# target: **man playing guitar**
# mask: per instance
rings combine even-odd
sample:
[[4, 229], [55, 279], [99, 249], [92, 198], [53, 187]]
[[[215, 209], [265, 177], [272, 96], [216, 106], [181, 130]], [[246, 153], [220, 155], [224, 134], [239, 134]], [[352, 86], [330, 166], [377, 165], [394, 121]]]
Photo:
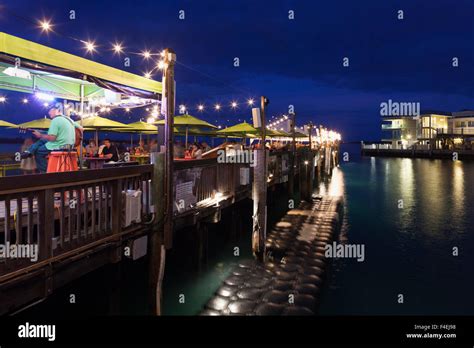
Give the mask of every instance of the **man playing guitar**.
[[37, 170], [41, 173], [45, 173], [47, 169], [47, 157], [52, 150], [71, 150], [76, 143], [76, 128], [82, 129], [79, 124], [78, 124], [68, 117], [61, 114], [61, 108], [59, 105], [55, 105], [49, 109], [48, 114], [52, 120], [47, 134], [43, 134], [36, 130], [33, 131], [33, 135], [39, 139], [26, 151], [22, 153], [21, 157], [26, 158], [34, 155], [36, 160]]

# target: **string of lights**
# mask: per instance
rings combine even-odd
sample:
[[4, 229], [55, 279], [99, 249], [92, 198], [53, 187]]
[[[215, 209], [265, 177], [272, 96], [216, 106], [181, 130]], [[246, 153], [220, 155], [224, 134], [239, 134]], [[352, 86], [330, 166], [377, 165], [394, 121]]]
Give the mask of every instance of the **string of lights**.
[[[34, 26], [46, 35], [53, 34], [79, 42], [87, 55], [99, 54], [99, 47], [109, 47], [106, 51], [112, 51], [114, 55], [121, 56], [135, 55], [143, 58], [144, 62], [151, 62], [154, 66], [143, 73], [144, 78], [152, 79], [155, 73], [162, 70], [166, 67], [163, 60], [164, 54], [164, 50], [156, 52], [146, 49], [142, 50], [136, 49], [126, 49], [124, 42], [117, 41], [101, 46], [94, 40], [84, 40], [64, 33], [59, 31], [51, 18], [44, 18], [37, 20], [15, 13], [4, 7], [1, 10], [13, 17]], [[239, 102], [237, 99], [227, 103], [219, 102], [202, 103], [194, 104], [197, 107], [190, 107], [183, 103], [179, 104], [178, 109], [180, 114], [187, 114], [192, 112], [203, 113], [206, 111], [212, 111], [218, 128], [223, 128], [230, 125], [231, 121], [236, 121], [229, 118], [225, 120], [219, 120], [219, 118], [225, 117], [227, 110], [235, 111], [250, 107], [251, 108], [255, 107], [255, 98], [247, 98], [245, 102]], [[82, 117], [96, 116], [100, 114], [110, 114], [113, 110], [117, 108], [117, 105], [108, 105], [100, 101], [93, 104], [86, 106], [86, 110]], [[231, 85], [182, 62], [176, 61], [177, 64], [189, 70], [197, 73], [221, 84], [238, 91], [247, 95], [252, 95], [249, 91]], [[275, 115], [269, 118], [268, 129], [278, 130], [285, 120], [289, 120], [287, 115]], [[158, 119], [160, 114], [158, 108], [157, 104], [144, 110], [149, 114], [145, 118], [148, 122], [153, 123]], [[44, 107], [48, 107], [55, 99], [51, 96], [40, 93], [36, 93], [36, 98], [41, 102]], [[30, 99], [23, 96], [19, 102], [26, 105], [30, 103]], [[8, 102], [6, 96], [0, 94], [0, 105]], [[248, 120], [252, 121], [252, 116], [238, 118], [238, 121]], [[124, 107], [125, 113], [130, 113], [135, 107]]]

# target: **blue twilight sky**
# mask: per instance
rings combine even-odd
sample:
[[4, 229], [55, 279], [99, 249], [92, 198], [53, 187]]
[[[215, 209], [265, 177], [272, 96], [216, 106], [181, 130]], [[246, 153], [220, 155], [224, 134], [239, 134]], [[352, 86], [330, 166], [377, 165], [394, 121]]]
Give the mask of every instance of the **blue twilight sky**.
[[[176, 67], [177, 103], [186, 105], [192, 114], [200, 115], [195, 109], [201, 101], [207, 108], [201, 117], [213, 123], [232, 125], [244, 119], [250, 120], [250, 108], [242, 105], [235, 112], [228, 106], [234, 99], [243, 104], [246, 99], [264, 94], [270, 98], [269, 115], [280, 115], [288, 112], [288, 105], [295, 105], [299, 125], [309, 121], [338, 129], [346, 141], [380, 139], [380, 103], [388, 100], [421, 103], [421, 108], [448, 111], [473, 108], [474, 36], [474, 2], [470, 0], [397, 0], [267, 1], [235, 0], [231, 1], [189, 0], [120, 1], [32, 0], [0, 0], [5, 11], [0, 10], [0, 30], [78, 55], [87, 56], [80, 43], [67, 37], [93, 40], [100, 46], [92, 58], [97, 61], [139, 74], [151, 69], [152, 65], [136, 55], [125, 54], [131, 58], [131, 67], [124, 67], [122, 59], [110, 51], [111, 43], [121, 40], [128, 51], [138, 52], [146, 48], [156, 51], [168, 46], [175, 50], [181, 64]], [[23, 106], [20, 102], [23, 95], [1, 92], [8, 102], [0, 106], [0, 119], [16, 122], [30, 120], [45, 115], [38, 102]], [[19, 18], [34, 20], [48, 17], [62, 35], [42, 34], [33, 24]], [[145, 115], [145, 111], [129, 116], [117, 114], [113, 117], [122, 122], [131, 122]], [[210, 109], [215, 102], [224, 105], [219, 113]], [[459, 68], [452, 67], [452, 57], [459, 57]], [[343, 67], [343, 57], [349, 57], [349, 67]], [[76, 20], [69, 19], [70, 9], [76, 12]], [[235, 56], [240, 59], [240, 67], [233, 66]], [[185, 10], [185, 20], [178, 18], [180, 10]], [[404, 20], [398, 20], [398, 10], [403, 10]], [[294, 20], [287, 18], [290, 10], [294, 11]]]

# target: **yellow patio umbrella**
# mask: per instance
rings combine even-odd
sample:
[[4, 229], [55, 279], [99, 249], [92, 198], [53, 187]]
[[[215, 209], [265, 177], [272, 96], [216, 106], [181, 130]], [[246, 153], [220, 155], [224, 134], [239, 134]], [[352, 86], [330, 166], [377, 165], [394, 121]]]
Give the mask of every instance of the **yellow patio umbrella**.
[[106, 129], [110, 131], [115, 131], [125, 133], [132, 133], [131, 136], [131, 147], [133, 147], [133, 133], [140, 133], [140, 142], [142, 139], [142, 134], [156, 134], [157, 132], [157, 126], [140, 120], [140, 121], [135, 122], [128, 124], [126, 124], [127, 128], [118, 128]]
[[19, 125], [15, 126], [19, 128], [39, 129], [49, 129], [51, 121], [51, 120], [52, 119], [44, 117], [46, 118], [43, 118], [27, 122], [19, 124]]
[[98, 116], [94, 116], [92, 117], [84, 118], [82, 121], [82, 125], [85, 130], [95, 130], [95, 137], [96, 145], [98, 145], [98, 134], [99, 130], [114, 129], [122, 129], [127, 128], [127, 125], [122, 123]]
[[222, 129], [216, 132], [218, 134], [233, 137], [233, 136], [244, 137], [244, 138], [248, 136], [248, 134], [254, 134], [254, 135], [259, 133], [259, 130], [258, 130], [248, 123], [246, 122], [242, 122], [244, 123], [237, 124], [233, 126]]
[[[187, 114], [184, 115], [174, 116], [174, 125], [177, 126], [181, 126], [185, 127], [185, 131], [186, 137], [185, 146], [187, 149], [188, 139], [188, 128], [191, 127], [202, 128], [200, 127], [209, 128], [215, 128], [213, 129], [219, 128], [207, 122], [196, 117]], [[160, 125], [165, 124], [165, 120], [160, 120], [155, 123], [156, 124]]]
[[0, 120], [0, 127], [4, 127], [17, 128], [18, 126], [12, 123], [6, 121]]

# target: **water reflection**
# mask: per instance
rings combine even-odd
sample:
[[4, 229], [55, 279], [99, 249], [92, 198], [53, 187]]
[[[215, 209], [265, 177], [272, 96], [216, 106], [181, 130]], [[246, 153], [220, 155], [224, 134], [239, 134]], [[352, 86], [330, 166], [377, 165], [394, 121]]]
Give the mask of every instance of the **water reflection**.
[[452, 195], [453, 217], [458, 223], [464, 218], [465, 210], [465, 196], [464, 173], [463, 162], [459, 161], [455, 161], [453, 164], [452, 187]]
[[[415, 181], [413, 163], [413, 159], [405, 158], [399, 160], [400, 164], [397, 172], [399, 177], [396, 187], [398, 187], [398, 194], [397, 207], [400, 213], [399, 218], [400, 227], [402, 231], [407, 231], [408, 227], [413, 224], [415, 204], [414, 205], [415, 197]], [[395, 183], [388, 183], [389, 187]], [[390, 177], [388, 172], [385, 177]]]
[[[345, 198], [347, 226], [348, 243], [363, 243], [366, 247], [366, 260], [360, 264], [349, 259], [335, 260], [329, 288], [322, 303], [320, 313], [332, 315], [407, 315], [474, 314], [472, 266], [474, 262], [474, 213], [474, 180], [474, 161], [456, 162], [444, 160], [387, 158], [363, 158], [354, 162], [341, 164], [343, 194]], [[408, 300], [407, 305], [399, 306], [392, 298], [401, 290]], [[459, 257], [452, 256], [453, 245], [459, 247]], [[403, 199], [403, 209], [398, 209], [397, 202]]]
[[333, 168], [333, 172], [329, 181], [324, 181], [320, 182], [317, 192], [321, 195], [339, 196], [343, 196], [345, 191], [344, 178], [344, 173], [339, 167]]

